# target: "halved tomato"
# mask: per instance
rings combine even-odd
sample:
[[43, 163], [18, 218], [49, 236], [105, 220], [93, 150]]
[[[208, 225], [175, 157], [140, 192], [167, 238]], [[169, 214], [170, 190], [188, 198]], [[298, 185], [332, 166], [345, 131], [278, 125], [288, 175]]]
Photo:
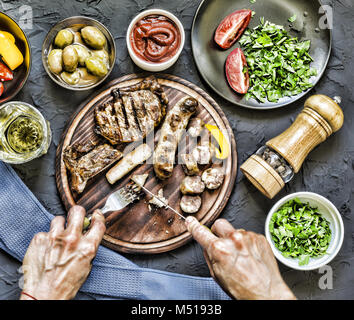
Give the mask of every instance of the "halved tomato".
[[239, 10], [232, 13], [225, 18], [220, 24], [217, 29], [215, 33], [214, 40], [221, 48], [226, 49], [230, 48], [240, 37], [249, 24], [252, 16], [252, 10], [244, 9], [243, 10]]
[[3, 81], [9, 81], [13, 79], [13, 74], [11, 70], [4, 64], [0, 62], [0, 80]]
[[243, 52], [239, 47], [230, 53], [226, 61], [225, 69], [226, 73], [227, 80], [232, 89], [241, 94], [246, 94], [249, 88], [249, 77], [247, 61]]

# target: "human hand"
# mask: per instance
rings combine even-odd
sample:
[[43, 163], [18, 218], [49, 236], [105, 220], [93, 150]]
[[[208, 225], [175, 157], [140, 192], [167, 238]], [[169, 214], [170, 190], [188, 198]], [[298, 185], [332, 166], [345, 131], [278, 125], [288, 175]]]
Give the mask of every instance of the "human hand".
[[193, 236], [196, 241], [203, 247], [206, 260], [212, 276], [229, 296], [238, 299], [258, 299], [262, 300], [271, 299], [296, 299], [291, 291], [284, 282], [279, 271], [278, 266], [271, 249], [265, 237], [255, 233], [242, 230], [235, 230], [229, 222], [223, 219], [216, 220], [212, 228], [212, 232], [200, 224], [196, 218], [187, 216], [186, 223], [188, 230]]
[[[29, 246], [23, 261], [24, 283], [23, 293], [24, 292], [39, 300], [66, 300], [74, 298], [80, 288], [85, 281], [91, 269], [91, 263], [96, 255], [99, 245], [105, 232], [105, 220], [103, 215], [97, 210], [94, 212], [89, 230], [83, 235], [83, 226], [85, 214], [85, 209], [79, 206], [74, 206], [69, 210], [67, 224], [68, 227], [64, 228], [65, 221], [64, 217], [58, 216], [52, 220], [50, 229], [48, 233], [39, 233], [34, 236]], [[28, 299], [30, 298], [22, 293], [21, 299]]]

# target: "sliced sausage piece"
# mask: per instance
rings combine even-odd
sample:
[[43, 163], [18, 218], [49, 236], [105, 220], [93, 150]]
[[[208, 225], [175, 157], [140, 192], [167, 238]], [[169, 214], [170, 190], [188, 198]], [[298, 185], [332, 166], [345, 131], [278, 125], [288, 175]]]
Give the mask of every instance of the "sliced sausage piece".
[[145, 184], [147, 179], [149, 175], [150, 174], [143, 174], [141, 175], [133, 175], [131, 178], [131, 180], [141, 188]]
[[195, 159], [192, 154], [183, 154], [181, 155], [182, 163], [182, 167], [186, 175], [191, 175], [189, 176], [198, 175], [200, 171], [196, 160]]
[[205, 189], [205, 185], [200, 176], [188, 176], [183, 179], [183, 180], [180, 187], [181, 192], [186, 195], [186, 194], [191, 195], [198, 195], [202, 193]]
[[202, 201], [200, 196], [193, 196], [185, 195], [181, 198], [180, 202], [180, 206], [183, 212], [187, 213], [188, 214], [193, 214], [198, 212], [201, 206], [202, 202]]
[[192, 151], [193, 156], [199, 165], [206, 165], [210, 163], [212, 159], [215, 154], [215, 150], [213, 146], [207, 141], [203, 142]]
[[195, 118], [191, 120], [189, 126], [188, 133], [191, 137], [196, 138], [200, 136], [202, 131], [204, 127], [204, 122], [199, 118]]
[[223, 168], [217, 167], [219, 168], [210, 168], [204, 171], [202, 175], [202, 180], [205, 184], [208, 189], [213, 190], [218, 189], [222, 184], [224, 180], [225, 174]]

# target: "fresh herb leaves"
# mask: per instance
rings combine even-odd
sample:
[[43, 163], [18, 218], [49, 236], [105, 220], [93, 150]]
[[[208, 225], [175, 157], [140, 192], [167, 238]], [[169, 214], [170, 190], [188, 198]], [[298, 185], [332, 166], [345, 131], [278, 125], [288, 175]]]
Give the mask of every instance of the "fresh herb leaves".
[[246, 30], [239, 42], [240, 42], [247, 60], [250, 76], [250, 89], [246, 95], [246, 99], [254, 98], [261, 102], [277, 102], [282, 98], [299, 94], [313, 86], [309, 79], [317, 74], [316, 69], [310, 67], [310, 64], [313, 60], [309, 53], [311, 44], [310, 40], [300, 41], [296, 38], [292, 38], [284, 28], [283, 26], [276, 25], [261, 18], [261, 23], [252, 30]]
[[285, 257], [299, 258], [299, 265], [307, 265], [310, 258], [314, 258], [322, 256], [326, 253], [331, 240], [331, 232], [328, 221], [318, 212], [317, 208], [313, 208], [308, 204], [302, 203], [298, 198], [289, 201], [279, 208], [279, 210], [273, 214], [269, 226], [269, 230], [276, 248], [280, 250]]
[[297, 15], [295, 14], [287, 20], [291, 23], [292, 23], [296, 21], [297, 19]]

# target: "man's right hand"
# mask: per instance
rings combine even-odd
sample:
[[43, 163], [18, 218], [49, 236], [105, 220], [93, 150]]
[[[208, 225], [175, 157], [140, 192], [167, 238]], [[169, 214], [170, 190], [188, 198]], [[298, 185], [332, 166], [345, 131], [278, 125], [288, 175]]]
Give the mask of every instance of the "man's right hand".
[[241, 230], [235, 230], [231, 224], [223, 219], [217, 220], [212, 227], [212, 232], [202, 225], [193, 217], [187, 217], [186, 222], [187, 228], [194, 238], [204, 248], [204, 254], [212, 276], [224, 290], [228, 294], [232, 297], [238, 299], [296, 299], [295, 297], [283, 280], [279, 271], [278, 266], [271, 249], [265, 237], [261, 235]]

